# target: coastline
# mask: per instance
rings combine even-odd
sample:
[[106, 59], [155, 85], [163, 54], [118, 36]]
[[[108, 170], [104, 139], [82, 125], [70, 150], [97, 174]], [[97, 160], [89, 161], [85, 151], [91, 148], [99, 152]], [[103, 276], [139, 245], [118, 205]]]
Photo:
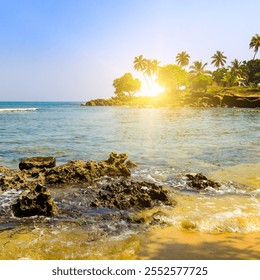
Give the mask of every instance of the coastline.
[[260, 93], [259, 89], [244, 89], [238, 87], [234, 89], [230, 88], [224, 88], [220, 90], [213, 89], [208, 92], [190, 92], [186, 91], [173, 94], [168, 94], [164, 93], [157, 96], [127, 96], [113, 97], [106, 99], [102, 99], [102, 98], [91, 100], [81, 104], [81, 106], [125, 106], [147, 108], [176, 107], [192, 107], [203, 108], [218, 107], [231, 108], [235, 107], [240, 108], [260, 108]]

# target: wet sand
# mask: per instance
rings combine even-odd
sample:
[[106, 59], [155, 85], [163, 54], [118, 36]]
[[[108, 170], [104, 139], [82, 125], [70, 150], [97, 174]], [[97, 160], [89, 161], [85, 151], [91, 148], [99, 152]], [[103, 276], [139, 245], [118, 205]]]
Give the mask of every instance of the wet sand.
[[169, 227], [165, 228], [156, 228], [143, 236], [143, 242], [136, 259], [175, 260], [251, 260], [260, 259], [260, 232], [250, 233], [208, 233], [189, 230], [179, 230], [173, 227]]

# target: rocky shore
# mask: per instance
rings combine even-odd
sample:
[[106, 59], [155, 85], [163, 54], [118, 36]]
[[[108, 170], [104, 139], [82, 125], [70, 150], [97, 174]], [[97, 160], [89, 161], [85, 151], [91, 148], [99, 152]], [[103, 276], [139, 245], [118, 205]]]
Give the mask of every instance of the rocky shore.
[[259, 95], [243, 95], [228, 93], [224, 94], [222, 93], [216, 94], [201, 92], [195, 92], [185, 95], [181, 95], [177, 98], [166, 97], [162, 98], [158, 97], [136, 97], [126, 98], [121, 100], [117, 98], [103, 99], [98, 99], [92, 100], [80, 105], [83, 106], [126, 106], [149, 107], [162, 107], [177, 106], [206, 108], [209, 107], [226, 107], [231, 108], [235, 107], [240, 108], [260, 108], [260, 99]]
[[[128, 159], [126, 154], [119, 154], [112, 152], [107, 160], [103, 160], [99, 162], [93, 161], [74, 160], [62, 165], [56, 166], [56, 160], [52, 157], [38, 157], [26, 158], [21, 161], [19, 165], [19, 170], [14, 170], [4, 166], [0, 166], [0, 194], [6, 194], [13, 193], [12, 201], [9, 204], [9, 209], [0, 208], [1, 216], [13, 216], [17, 217], [44, 216], [75, 215], [75, 212], [79, 216], [87, 211], [106, 212], [104, 209], [124, 211], [135, 213], [143, 209], [147, 209], [162, 205], [173, 207], [176, 203], [173, 199], [169, 197], [169, 190], [161, 186], [154, 183], [143, 181], [137, 181], [131, 178], [131, 168], [138, 166]], [[186, 174], [188, 186], [198, 191], [203, 190], [208, 187], [219, 188], [219, 184], [213, 181], [209, 180], [202, 174]], [[129, 220], [129, 213], [123, 218]], [[134, 220], [139, 221], [136, 217]]]
[[232, 94], [219, 95], [215, 95], [208, 93], [194, 93], [189, 96], [183, 99], [183, 104], [186, 105], [193, 107], [226, 107], [233, 108], [231, 107], [244, 108], [260, 108], [260, 97], [256, 96], [243, 96]]
[[[84, 203], [86, 208], [96, 208], [100, 207], [105, 208], [125, 210], [137, 210], [152, 207], [161, 204], [170, 205], [174, 204], [169, 200], [167, 190], [154, 184], [146, 182], [136, 182], [131, 179], [131, 170], [136, 164], [127, 159], [127, 154], [121, 154], [111, 153], [108, 159], [99, 162], [91, 161], [74, 160], [62, 165], [56, 166], [56, 160], [52, 157], [40, 157], [26, 158], [21, 161], [19, 165], [19, 170], [13, 170], [3, 166], [0, 167], [0, 188], [2, 192], [6, 191], [15, 190], [19, 192], [18, 198], [11, 206], [13, 215], [17, 217], [26, 217], [39, 215], [48, 216], [58, 215], [60, 209], [50, 193], [55, 194], [55, 189], [65, 189], [74, 188], [74, 194], [77, 192], [84, 195]], [[57, 203], [61, 206], [63, 198], [69, 202], [70, 197], [64, 197]]]

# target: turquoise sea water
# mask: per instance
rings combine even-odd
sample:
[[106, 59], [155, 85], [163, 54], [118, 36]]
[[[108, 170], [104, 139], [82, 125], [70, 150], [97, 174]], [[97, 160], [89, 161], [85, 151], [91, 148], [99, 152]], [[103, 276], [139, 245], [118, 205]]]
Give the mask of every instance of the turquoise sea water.
[[200, 109], [194, 108], [181, 108], [177, 109], [157, 108], [100, 107], [81, 107], [79, 103], [63, 102], [0, 102], [0, 165], [5, 165], [16, 168], [21, 158], [39, 155], [51, 155], [56, 157], [58, 164], [66, 162], [71, 159], [96, 160], [106, 159], [111, 151], [128, 153], [129, 158], [145, 166], [173, 167], [193, 171], [213, 170], [222, 166], [229, 166], [247, 163], [259, 163], [260, 149], [260, 111], [255, 109], [221, 108]]
[[[197, 232], [216, 233], [240, 233], [235, 237], [229, 237], [228, 242], [232, 241], [244, 243], [245, 234], [254, 233], [259, 239], [260, 229], [260, 196], [259, 179], [260, 137], [260, 111], [256, 109], [218, 108], [203, 109], [193, 108], [157, 108], [103, 107], [81, 107], [79, 103], [59, 102], [45, 103], [1, 102], [0, 107], [0, 165], [18, 168], [19, 161], [24, 157], [39, 156], [55, 156], [58, 165], [73, 159], [94, 160], [105, 160], [111, 151], [127, 153], [130, 159], [138, 163], [138, 167], [132, 170], [132, 179], [148, 181], [164, 186], [169, 190], [169, 196], [178, 203], [173, 207], [161, 206], [142, 214], [162, 213], [160, 220], [178, 230], [186, 231], [192, 234]], [[79, 185], [69, 188], [50, 188], [51, 193], [58, 206], [60, 212], [53, 217], [36, 217], [20, 219], [10, 217], [10, 207], [21, 193], [15, 190], [0, 191], [0, 259], [95, 259], [136, 258], [138, 251], [143, 245], [138, 239], [143, 229], [121, 221], [107, 220], [106, 215], [98, 217], [104, 210], [85, 208], [86, 204]], [[213, 179], [221, 182], [221, 187], [217, 189], [208, 188], [197, 193], [187, 185], [186, 172], [201, 172], [208, 176], [223, 170], [226, 175], [224, 179], [218, 176]], [[246, 258], [260, 259], [259, 249], [248, 249]], [[246, 178], [241, 186], [235, 178]], [[118, 214], [115, 210], [107, 209], [108, 213]], [[232, 168], [237, 177], [231, 179]], [[101, 180], [100, 184], [107, 184], [106, 180]], [[241, 259], [245, 256], [243, 251]]]

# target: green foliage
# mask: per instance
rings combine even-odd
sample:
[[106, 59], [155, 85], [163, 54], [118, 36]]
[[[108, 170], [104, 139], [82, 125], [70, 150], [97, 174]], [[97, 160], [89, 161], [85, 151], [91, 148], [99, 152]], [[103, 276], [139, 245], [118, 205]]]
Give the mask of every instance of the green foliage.
[[142, 56], [144, 55], [140, 55], [134, 58], [134, 69], [137, 71], [139, 71], [143, 72], [145, 70], [146, 66], [146, 59]]
[[216, 85], [223, 85], [223, 79], [228, 70], [229, 69], [222, 67], [224, 68], [218, 68], [217, 70], [213, 71], [212, 76], [213, 80], [218, 84]]
[[181, 51], [183, 52], [177, 54], [176, 58], [176, 62], [179, 66], [183, 67], [188, 65], [189, 63], [189, 57], [190, 59], [189, 53], [188, 55], [185, 51]]
[[141, 87], [141, 83], [138, 78], [134, 79], [131, 73], [125, 73], [124, 75], [119, 78], [118, 78], [113, 81], [113, 85], [115, 88], [115, 94], [119, 97], [123, 98], [126, 93], [130, 96], [133, 96]]
[[224, 86], [226, 87], [230, 87], [239, 85], [239, 82], [243, 82], [244, 81], [243, 77], [240, 77], [242, 76], [231, 71], [228, 71], [224, 76], [222, 80]]
[[260, 68], [260, 59], [255, 59], [257, 60], [253, 60], [247, 61], [247, 66], [249, 71], [248, 78], [248, 83], [251, 84], [258, 84], [260, 82], [259, 79]]
[[174, 92], [179, 90], [179, 87], [188, 85], [188, 75], [186, 71], [187, 70], [182, 69], [180, 66], [172, 64], [168, 64], [168, 65], [161, 67], [160, 68], [158, 72], [158, 77], [157, 82], [166, 89], [167, 92]]
[[207, 87], [211, 84], [212, 84], [213, 78], [207, 75], [198, 75], [200, 76], [196, 76], [192, 79], [191, 84], [190, 86], [193, 91], [197, 91], [204, 90], [205, 92], [207, 91]]
[[255, 53], [254, 54], [253, 60], [254, 60], [260, 46], [260, 38], [259, 34], [254, 34], [256, 35], [252, 37], [249, 45], [249, 48], [253, 48]]
[[217, 51], [216, 52], [212, 57], [211, 56], [212, 60], [211, 64], [215, 64], [213, 65], [218, 68], [221, 66], [223, 67], [225, 65], [227, 57], [225, 56], [224, 56], [223, 52]]
[[205, 70], [205, 68], [207, 65], [207, 63], [202, 63], [202, 61], [195, 61], [190, 67], [190, 73], [195, 76], [197, 76], [207, 74], [211, 74], [211, 71], [207, 70]]

